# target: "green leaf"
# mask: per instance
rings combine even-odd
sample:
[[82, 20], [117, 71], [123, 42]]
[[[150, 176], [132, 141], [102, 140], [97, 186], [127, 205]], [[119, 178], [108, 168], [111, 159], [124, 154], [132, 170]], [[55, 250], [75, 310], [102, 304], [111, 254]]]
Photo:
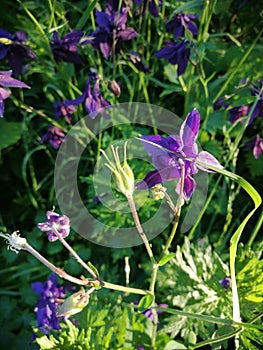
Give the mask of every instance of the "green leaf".
[[177, 350], [183, 349], [187, 349], [183, 344], [173, 340], [171, 341], [165, 346], [164, 350], [172, 350], [179, 349]]
[[87, 264], [93, 272], [98, 276], [99, 276], [99, 273], [95, 266], [94, 266], [89, 260]]
[[10, 146], [11, 145], [16, 143], [21, 137], [22, 130], [21, 123], [15, 122], [8, 122], [4, 120], [0, 120], [0, 132], [1, 136], [0, 141], [0, 150]]
[[151, 307], [153, 304], [155, 298], [154, 295], [150, 294], [143, 296], [140, 301], [137, 307], [140, 312], [142, 312]]
[[176, 254], [177, 253], [170, 253], [162, 257], [158, 264], [161, 266], [165, 265], [165, 264], [173, 258]]

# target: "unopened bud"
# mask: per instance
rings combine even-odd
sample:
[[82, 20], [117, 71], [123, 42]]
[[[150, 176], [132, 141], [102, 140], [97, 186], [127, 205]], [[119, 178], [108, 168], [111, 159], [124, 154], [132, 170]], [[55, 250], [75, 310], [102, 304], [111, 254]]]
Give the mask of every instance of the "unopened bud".
[[121, 93], [121, 89], [119, 84], [114, 80], [111, 80], [109, 83], [110, 90], [114, 93], [115, 96], [119, 97]]
[[83, 289], [75, 293], [66, 299], [62, 304], [58, 306], [57, 312], [57, 316], [59, 317], [63, 316], [66, 318], [68, 318], [73, 315], [82, 311], [84, 307], [86, 307], [89, 302], [89, 293], [85, 293]]
[[161, 185], [163, 184], [157, 184], [151, 188], [152, 195], [155, 200], [159, 200], [164, 198], [166, 190], [166, 188]]

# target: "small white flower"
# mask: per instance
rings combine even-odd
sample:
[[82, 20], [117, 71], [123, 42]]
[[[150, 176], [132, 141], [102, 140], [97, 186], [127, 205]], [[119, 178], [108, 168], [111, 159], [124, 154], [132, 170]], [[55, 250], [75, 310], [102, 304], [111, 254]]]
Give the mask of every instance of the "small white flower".
[[19, 250], [24, 249], [25, 245], [27, 244], [27, 240], [25, 238], [19, 237], [21, 236], [17, 233], [20, 231], [16, 231], [11, 234], [6, 234], [0, 233], [0, 237], [1, 236], [7, 240], [9, 245], [8, 248], [9, 249], [17, 253], [18, 253]]

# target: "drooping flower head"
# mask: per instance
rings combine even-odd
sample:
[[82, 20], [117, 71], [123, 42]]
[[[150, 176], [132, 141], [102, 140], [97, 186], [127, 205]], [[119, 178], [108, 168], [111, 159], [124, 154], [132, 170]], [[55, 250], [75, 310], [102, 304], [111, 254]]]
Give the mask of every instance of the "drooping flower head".
[[83, 35], [83, 32], [79, 30], [74, 30], [69, 33], [65, 35], [62, 39], [59, 39], [57, 30], [53, 32], [53, 40], [50, 44], [51, 49], [55, 60], [58, 65], [60, 61], [69, 62], [75, 64], [83, 64], [83, 62], [79, 56], [78, 54], [78, 50], [77, 45], [80, 41]]
[[263, 150], [263, 137], [262, 139], [259, 135], [255, 135], [257, 136], [255, 137], [246, 143], [246, 146], [252, 150], [254, 158], [257, 159], [259, 158]]
[[0, 29], [0, 59], [7, 58], [9, 65], [13, 72], [13, 74], [16, 78], [22, 71], [23, 63], [25, 58], [34, 59], [36, 55], [30, 46], [26, 45], [27, 40], [27, 36], [25, 32], [21, 30], [20, 31], [16, 31], [14, 35], [11, 34], [4, 29]]
[[154, 55], [154, 57], [168, 60], [170, 64], [176, 65], [178, 66], [177, 71], [178, 76], [182, 75], [185, 71], [187, 66], [187, 64], [190, 58], [190, 52], [191, 46], [190, 42], [186, 40], [182, 40], [182, 41], [174, 43], [172, 42], [166, 42], [166, 46], [157, 51]]
[[68, 236], [70, 232], [70, 223], [69, 218], [65, 215], [61, 215], [56, 213], [52, 211], [47, 211], [46, 215], [48, 220], [47, 222], [42, 223], [38, 223], [38, 228], [42, 231], [47, 233], [48, 235], [48, 240], [52, 242], [57, 240], [58, 238], [57, 234], [56, 233], [60, 234], [61, 237], [64, 238]]
[[198, 16], [194, 14], [186, 14], [182, 12], [178, 13], [173, 14], [173, 19], [166, 24], [166, 30], [169, 32], [173, 32], [174, 34], [174, 39], [176, 40], [180, 37], [185, 37], [185, 32], [186, 30], [190, 31], [193, 35], [197, 35], [198, 33], [198, 29], [196, 25], [193, 21], [194, 20], [198, 18]]
[[140, 54], [136, 52], [130, 52], [129, 54], [130, 60], [135, 67], [140, 71], [142, 72], [149, 73], [150, 71], [149, 67], [147, 67], [145, 63], [143, 61]]
[[99, 49], [107, 60], [111, 51], [115, 54], [120, 51], [121, 43], [124, 41], [130, 40], [134, 38], [138, 35], [134, 29], [130, 27], [126, 28], [128, 9], [122, 6], [119, 11], [116, 10], [116, 6], [112, 6], [112, 2], [108, 2], [106, 8], [105, 12], [96, 11], [96, 23], [98, 27], [96, 31], [90, 34], [86, 41], [83, 41], [82, 45], [90, 43], [95, 49]]
[[42, 135], [40, 142], [42, 143], [44, 142], [48, 142], [54, 149], [58, 149], [63, 141], [64, 141], [65, 135], [64, 131], [61, 129], [52, 125], [50, 126], [49, 126], [46, 134]]
[[52, 274], [46, 282], [36, 282], [32, 284], [32, 288], [36, 294], [39, 294], [39, 298], [37, 302], [35, 310], [38, 324], [38, 328], [46, 335], [48, 335], [50, 330], [59, 330], [60, 328], [59, 323], [60, 319], [57, 315], [56, 309], [58, 305], [58, 300], [66, 297], [66, 291], [70, 291], [74, 289], [74, 287], [68, 286], [60, 286], [56, 274]]
[[[220, 168], [223, 168], [216, 159], [209, 153], [205, 151], [198, 152], [198, 147], [196, 143], [196, 140], [200, 125], [200, 113], [195, 109], [187, 115], [187, 116], [180, 129], [180, 135], [176, 135], [164, 137], [156, 135], [152, 136], [145, 136], [142, 138], [142, 142], [145, 149], [152, 157], [152, 162], [156, 169], [147, 173], [143, 181], [139, 182], [136, 187], [140, 190], [150, 188], [157, 184], [172, 180], [179, 179], [176, 187], [176, 191], [179, 195], [180, 184], [182, 173], [182, 164], [185, 170], [185, 175], [183, 187], [183, 193], [184, 199], [189, 200], [191, 197], [196, 187], [196, 183], [192, 175], [197, 173], [199, 169], [210, 173], [209, 165]], [[207, 167], [203, 165], [205, 163]]]
[[21, 81], [18, 80], [11, 77], [11, 71], [0, 71], [0, 86], [3, 86], [1, 87], [0, 88], [0, 117], [2, 117], [4, 113], [4, 100], [8, 98], [11, 94], [9, 90], [5, 89], [6, 87], [9, 88], [30, 88], [30, 87]]

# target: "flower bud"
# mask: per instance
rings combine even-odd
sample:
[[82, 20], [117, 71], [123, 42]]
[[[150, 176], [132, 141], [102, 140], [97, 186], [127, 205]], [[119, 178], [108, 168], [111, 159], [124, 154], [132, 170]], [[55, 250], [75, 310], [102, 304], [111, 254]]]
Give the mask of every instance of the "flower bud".
[[159, 200], [164, 198], [166, 190], [166, 188], [161, 185], [163, 184], [158, 184], [154, 185], [151, 189], [152, 195], [155, 200]]
[[66, 318], [68, 318], [73, 315], [82, 311], [84, 307], [86, 307], [89, 302], [89, 294], [85, 293], [84, 289], [83, 289], [78, 292], [75, 293], [66, 299], [62, 304], [58, 306], [57, 312], [57, 316], [59, 317], [63, 316]]
[[114, 93], [115, 96], [119, 97], [121, 93], [121, 89], [119, 84], [114, 80], [111, 80], [109, 83], [110, 90]]

